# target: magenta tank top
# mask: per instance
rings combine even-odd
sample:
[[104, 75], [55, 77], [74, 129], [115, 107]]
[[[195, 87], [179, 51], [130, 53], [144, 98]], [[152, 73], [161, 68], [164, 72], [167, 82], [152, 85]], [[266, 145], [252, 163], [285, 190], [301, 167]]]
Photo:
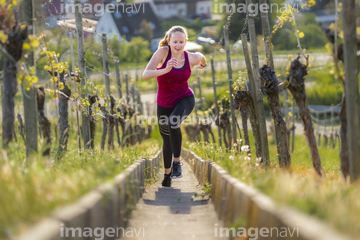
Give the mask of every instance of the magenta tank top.
[[[189, 88], [188, 84], [188, 80], [191, 75], [191, 70], [187, 52], [184, 51], [185, 62], [182, 68], [173, 68], [167, 73], [163, 75], [157, 77], [158, 86], [157, 97], [157, 104], [162, 107], [170, 108], [175, 106], [182, 98], [193, 95], [193, 91]], [[167, 63], [171, 58], [171, 51], [169, 46], [169, 51], [167, 57], [165, 61], [161, 67], [156, 69], [161, 69], [165, 68]]]

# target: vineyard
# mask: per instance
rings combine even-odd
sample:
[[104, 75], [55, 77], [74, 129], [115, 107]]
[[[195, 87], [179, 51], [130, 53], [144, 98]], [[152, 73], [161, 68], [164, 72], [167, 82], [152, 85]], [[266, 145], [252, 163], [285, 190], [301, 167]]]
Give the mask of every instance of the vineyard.
[[[72, 15], [61, 13], [58, 1], [13, 0], [0, 2], [0, 60], [2, 140], [0, 162], [0, 239], [161, 239], [170, 237], [173, 230], [177, 239], [304, 239], [358, 239], [360, 235], [360, 214], [359, 77], [359, 4], [354, 0], [344, 1], [332, 0], [327, 2], [308, 0], [297, 6], [275, 0], [223, 1], [210, 1], [213, 20], [204, 13], [185, 18], [180, 11], [176, 17], [154, 19], [161, 9], [159, 1], [131, 1], [117, 2], [115, 6], [132, 7], [132, 11], [119, 14], [105, 13], [96, 22], [86, 10], [87, 2], [75, 1]], [[163, 169], [163, 144], [158, 124], [156, 99], [158, 88], [156, 79], [142, 80], [141, 75], [152, 55], [157, 26], [169, 28], [178, 22], [187, 27], [190, 43], [200, 39], [213, 43], [197, 44], [202, 52], [207, 62], [205, 69], [193, 68], [188, 84], [195, 96], [195, 109], [181, 124], [183, 178], [174, 180], [172, 188], [161, 187], [160, 180]], [[251, 229], [268, 229], [297, 228], [298, 237], [280, 236], [273, 238], [251, 233]], [[333, 23], [320, 27], [311, 12], [318, 7], [334, 13]], [[92, 228], [92, 235], [75, 237], [63, 236], [64, 227], [69, 228]], [[122, 236], [96, 235], [96, 229], [123, 229]], [[286, 5], [276, 13], [261, 11], [261, 6], [281, 3]], [[123, 36], [100, 30], [113, 25], [125, 32]], [[141, 4], [159, 6], [150, 12], [134, 12]], [[135, 23], [139, 26], [136, 31], [124, 25], [115, 19]], [[231, 229], [244, 229], [245, 235], [229, 236]], [[133, 229], [145, 229], [143, 238], [134, 237]], [[217, 4], [230, 11], [215, 14]], [[256, 4], [260, 5], [257, 13], [250, 11]], [[246, 14], [239, 13], [240, 5], [247, 9]], [[188, 233], [177, 231], [177, 227], [189, 229]], [[164, 224], [163, 218], [172, 220]], [[143, 15], [149, 18], [141, 21]]]

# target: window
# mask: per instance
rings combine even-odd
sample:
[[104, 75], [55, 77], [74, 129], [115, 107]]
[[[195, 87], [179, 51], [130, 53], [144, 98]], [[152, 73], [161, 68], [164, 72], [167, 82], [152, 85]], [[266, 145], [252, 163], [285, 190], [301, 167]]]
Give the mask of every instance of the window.
[[114, 13], [114, 15], [116, 19], [120, 19], [122, 17], [121, 13], [117, 11], [117, 12]]
[[127, 26], [123, 26], [122, 29], [122, 30], [125, 34], [129, 32], [129, 30]]

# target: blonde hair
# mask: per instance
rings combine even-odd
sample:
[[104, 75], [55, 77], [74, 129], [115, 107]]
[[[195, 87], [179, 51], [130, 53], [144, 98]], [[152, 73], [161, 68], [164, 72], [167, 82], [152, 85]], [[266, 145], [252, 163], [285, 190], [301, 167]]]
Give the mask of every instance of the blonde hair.
[[162, 40], [160, 41], [158, 49], [159, 48], [165, 46], [169, 46], [167, 41], [168, 39], [170, 40], [171, 35], [175, 32], [180, 32], [184, 34], [185, 36], [186, 41], [188, 39], [188, 35], [186, 29], [184, 27], [180, 26], [174, 26], [170, 28], [166, 33], [166, 34]]

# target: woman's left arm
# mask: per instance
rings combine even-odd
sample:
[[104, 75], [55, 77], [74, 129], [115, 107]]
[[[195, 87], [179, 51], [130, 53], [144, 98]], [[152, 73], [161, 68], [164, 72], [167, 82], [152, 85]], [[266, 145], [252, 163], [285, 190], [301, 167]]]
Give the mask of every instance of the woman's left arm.
[[202, 53], [198, 52], [194, 53], [189, 53], [190, 58], [189, 59], [191, 67], [191, 68], [196, 65], [198, 65], [198, 68], [201, 69], [205, 68], [207, 64], [207, 61], [205, 57]]

